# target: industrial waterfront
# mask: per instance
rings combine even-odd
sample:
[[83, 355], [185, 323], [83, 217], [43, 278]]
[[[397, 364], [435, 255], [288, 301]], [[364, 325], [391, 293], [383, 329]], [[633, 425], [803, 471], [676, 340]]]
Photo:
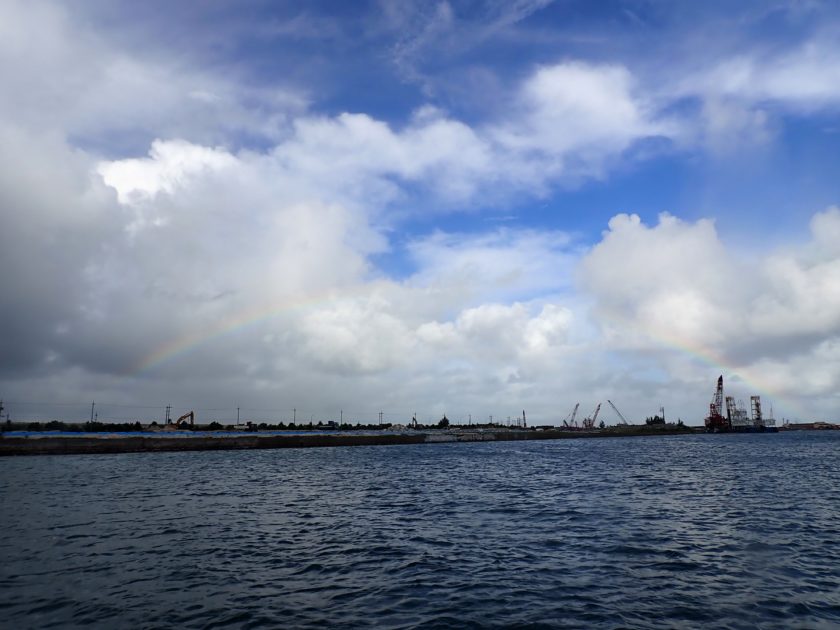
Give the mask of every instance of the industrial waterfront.
[[[525, 409], [513, 424], [453, 425], [445, 415], [438, 423], [427, 425], [418, 424], [416, 413], [407, 425], [382, 424], [382, 412], [379, 425], [354, 425], [331, 421], [288, 426], [247, 423], [224, 427], [216, 421], [203, 426], [195, 423], [196, 414], [193, 410], [173, 419], [167, 405], [165, 423], [110, 425], [93, 421], [95, 411], [91, 407], [91, 422], [82, 425], [59, 422], [19, 424], [6, 423], [0, 441], [0, 455], [40, 455], [255, 449], [423, 444], [466, 442], [499, 442], [593, 438], [681, 435], [695, 432], [718, 433], [776, 433], [775, 418], [763, 413], [760, 396], [752, 395], [749, 416], [742, 402], [736, 403], [734, 396], [724, 396], [723, 375], [718, 380], [703, 427], [690, 427], [681, 422], [666, 422], [664, 408], [641, 424], [630, 423], [611, 400], [606, 400], [619, 419], [619, 424], [609, 427], [598, 417], [602, 406], [599, 402], [589, 416], [578, 419], [579, 402], [562, 421], [562, 425], [528, 426]], [[830, 423], [815, 423], [792, 426], [785, 422], [783, 429], [838, 429], [837, 425]]]

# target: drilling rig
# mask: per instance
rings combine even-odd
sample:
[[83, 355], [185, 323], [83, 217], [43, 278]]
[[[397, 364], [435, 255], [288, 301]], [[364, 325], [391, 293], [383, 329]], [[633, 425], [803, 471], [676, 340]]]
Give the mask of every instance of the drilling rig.
[[750, 397], [750, 416], [741, 401], [736, 404], [734, 396], [725, 396], [726, 416], [723, 415], [723, 379], [722, 374], [718, 380], [716, 389], [709, 407], [709, 415], [704, 419], [706, 431], [714, 433], [729, 432], [743, 433], [748, 432], [777, 432], [778, 430], [774, 425], [775, 421], [764, 417], [761, 404], [760, 396], [755, 395]]

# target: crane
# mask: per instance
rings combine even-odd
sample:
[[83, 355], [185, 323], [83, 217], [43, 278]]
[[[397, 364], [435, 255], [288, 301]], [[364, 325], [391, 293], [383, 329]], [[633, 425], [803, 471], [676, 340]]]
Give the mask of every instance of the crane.
[[562, 421], [565, 428], [576, 428], [575, 419], [577, 413], [579, 408], [580, 403], [577, 403], [574, 408], [568, 417]]
[[629, 424], [621, 413], [613, 403], [608, 399], [608, 402], [612, 408], [619, 417], [621, 421], [621, 424], [625, 426]]
[[583, 429], [590, 429], [594, 428], [601, 406], [601, 403], [598, 403], [591, 417], [584, 419], [583, 424]]
[[716, 432], [731, 429], [732, 417], [723, 417], [723, 404], [724, 400], [723, 387], [723, 376], [721, 375], [718, 380], [715, 392], [709, 407], [709, 415], [704, 421], [707, 432]]

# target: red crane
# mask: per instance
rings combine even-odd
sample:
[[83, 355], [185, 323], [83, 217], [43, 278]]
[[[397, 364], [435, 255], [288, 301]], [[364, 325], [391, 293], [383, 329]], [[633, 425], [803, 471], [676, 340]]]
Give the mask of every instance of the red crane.
[[723, 403], [724, 399], [723, 392], [723, 376], [721, 375], [718, 380], [716, 389], [710, 404], [709, 416], [704, 420], [707, 431], [716, 432], [731, 428], [730, 420], [723, 416]]
[[601, 406], [599, 402], [594, 411], [592, 416], [584, 419], [583, 424], [583, 429], [593, 429], [599, 413]]

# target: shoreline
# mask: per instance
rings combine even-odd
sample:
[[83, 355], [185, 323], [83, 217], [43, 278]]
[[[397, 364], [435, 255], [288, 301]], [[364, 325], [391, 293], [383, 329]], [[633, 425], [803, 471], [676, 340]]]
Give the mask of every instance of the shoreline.
[[627, 437], [667, 435], [692, 435], [698, 433], [690, 427], [653, 429], [641, 426], [627, 429], [590, 431], [535, 430], [509, 431], [460, 431], [374, 434], [330, 433], [279, 435], [221, 435], [189, 437], [142, 436], [48, 436], [26, 437], [0, 436], [0, 456], [87, 454], [115, 454], [119, 453], [262, 449], [405, 445], [410, 444], [438, 444], [447, 443]]

